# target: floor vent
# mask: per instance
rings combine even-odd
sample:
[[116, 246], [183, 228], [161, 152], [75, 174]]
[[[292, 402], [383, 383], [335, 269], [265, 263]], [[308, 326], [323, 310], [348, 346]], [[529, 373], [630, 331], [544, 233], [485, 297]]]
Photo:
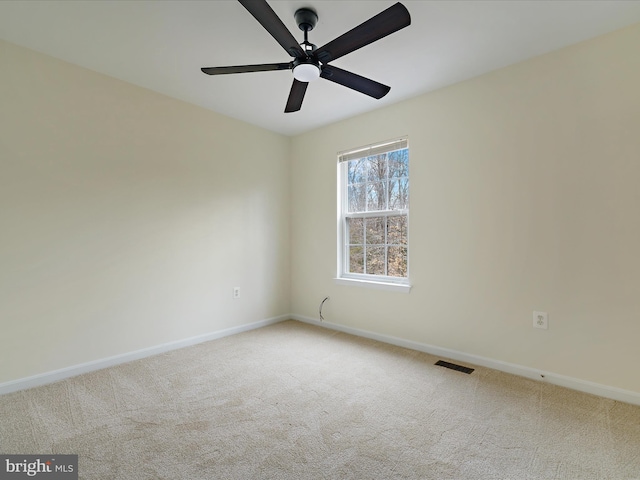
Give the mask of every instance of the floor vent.
[[474, 370], [475, 369], [471, 368], [451, 363], [445, 361], [439, 360], [434, 364], [440, 366], [465, 373], [467, 374], [471, 374]]

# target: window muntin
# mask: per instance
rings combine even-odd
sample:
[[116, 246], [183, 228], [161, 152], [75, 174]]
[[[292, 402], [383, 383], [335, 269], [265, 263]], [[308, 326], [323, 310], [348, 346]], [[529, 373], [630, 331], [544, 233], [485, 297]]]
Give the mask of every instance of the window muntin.
[[340, 244], [339, 277], [398, 283], [408, 283], [408, 227], [409, 193], [409, 160], [407, 139], [399, 140], [344, 153], [339, 157], [340, 185]]

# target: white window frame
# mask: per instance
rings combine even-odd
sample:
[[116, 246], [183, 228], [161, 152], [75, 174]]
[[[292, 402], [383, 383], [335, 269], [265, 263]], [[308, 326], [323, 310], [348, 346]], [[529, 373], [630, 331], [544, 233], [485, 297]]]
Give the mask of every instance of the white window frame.
[[[382, 210], [352, 213], [348, 212], [348, 190], [347, 165], [348, 161], [406, 148], [409, 148], [407, 136], [397, 139], [370, 145], [347, 151], [338, 153], [338, 200], [338, 255], [336, 283], [342, 285], [357, 286], [409, 293], [411, 287], [409, 279], [409, 209]], [[386, 217], [400, 215], [407, 216], [407, 277], [399, 277], [349, 272], [349, 235], [347, 223], [348, 218]], [[386, 237], [387, 233], [385, 228], [385, 246], [388, 246]], [[364, 254], [366, 260], [366, 244]], [[410, 186], [410, 171], [408, 177]]]

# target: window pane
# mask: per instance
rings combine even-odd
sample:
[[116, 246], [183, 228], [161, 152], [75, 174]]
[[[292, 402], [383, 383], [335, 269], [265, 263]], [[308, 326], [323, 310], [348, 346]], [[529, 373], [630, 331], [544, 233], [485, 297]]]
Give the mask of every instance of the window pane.
[[349, 248], [349, 272], [354, 273], [364, 273], [364, 246], [353, 246]]
[[383, 181], [386, 180], [387, 165], [387, 161], [386, 154], [379, 155], [373, 156], [367, 158], [367, 173], [368, 181], [373, 182]]
[[[340, 251], [340, 262], [342, 273], [348, 273], [407, 278], [408, 240], [409, 177], [408, 148], [402, 148], [400, 143], [388, 142], [383, 144], [366, 147], [341, 155], [339, 161], [344, 163], [339, 170], [342, 182], [340, 191], [342, 219], [344, 227]], [[388, 148], [401, 148], [390, 152]]]
[[408, 209], [408, 179], [404, 178], [404, 179], [393, 180], [389, 182], [389, 210]]
[[389, 177], [408, 177], [408, 149], [404, 149], [391, 152], [389, 152], [388, 159]]
[[395, 277], [407, 277], [407, 247], [388, 246], [387, 272], [388, 271], [387, 275]]
[[360, 245], [364, 244], [364, 219], [360, 218], [347, 218], [347, 224], [349, 235], [349, 244], [360, 244]]
[[364, 184], [356, 184], [348, 187], [348, 212], [361, 212], [365, 211], [366, 205], [366, 190]]
[[385, 217], [374, 217], [372, 218], [366, 218], [366, 245], [385, 245]]
[[367, 185], [367, 211], [386, 210], [386, 200], [385, 183], [381, 182], [374, 182]]
[[366, 253], [366, 273], [376, 275], [385, 275], [385, 247], [368, 247]]
[[394, 216], [388, 218], [388, 224], [387, 243], [390, 245], [407, 245], [407, 216]]

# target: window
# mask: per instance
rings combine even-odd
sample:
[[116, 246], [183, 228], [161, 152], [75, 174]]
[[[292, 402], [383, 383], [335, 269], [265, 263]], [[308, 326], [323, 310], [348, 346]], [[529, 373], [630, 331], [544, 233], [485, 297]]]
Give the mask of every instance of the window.
[[385, 284], [408, 285], [408, 247], [409, 185], [409, 167], [408, 140], [404, 138], [339, 154], [339, 242], [338, 279]]

